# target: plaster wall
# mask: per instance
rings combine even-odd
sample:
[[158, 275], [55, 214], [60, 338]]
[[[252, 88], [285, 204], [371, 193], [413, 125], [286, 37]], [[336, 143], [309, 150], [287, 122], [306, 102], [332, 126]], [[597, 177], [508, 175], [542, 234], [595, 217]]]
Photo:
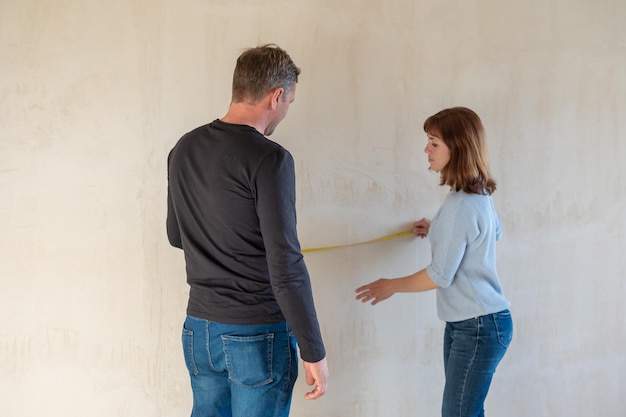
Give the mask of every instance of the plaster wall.
[[[189, 416], [191, 395], [179, 341], [187, 295], [182, 254], [168, 245], [165, 232], [166, 156], [181, 134], [226, 113], [235, 59], [244, 48], [273, 41], [287, 50], [302, 69], [295, 104], [272, 137], [290, 150], [296, 159], [300, 240], [304, 248], [356, 242], [406, 230], [415, 219], [433, 216], [445, 193], [434, 174], [427, 171], [422, 120], [443, 108], [462, 104], [476, 110], [487, 127], [492, 170], [500, 186], [494, 197], [506, 230], [498, 248], [498, 267], [515, 319], [515, 340], [497, 373], [485, 408], [491, 416], [622, 416], [626, 377], [625, 287], [626, 265], [626, 167], [626, 3], [620, 0], [481, 1], [389, 0], [201, 0], [21, 1], [1, 0], [0, 15], [0, 415], [11, 417], [50, 416]], [[297, 383], [291, 415], [301, 417], [437, 416], [443, 383], [441, 348], [443, 325], [436, 317], [434, 293], [399, 295], [375, 307], [355, 302], [353, 289], [374, 279], [408, 274], [429, 264], [428, 242], [404, 237], [383, 242], [307, 254], [332, 374], [327, 396], [312, 403], [302, 399], [307, 388], [302, 377]]]

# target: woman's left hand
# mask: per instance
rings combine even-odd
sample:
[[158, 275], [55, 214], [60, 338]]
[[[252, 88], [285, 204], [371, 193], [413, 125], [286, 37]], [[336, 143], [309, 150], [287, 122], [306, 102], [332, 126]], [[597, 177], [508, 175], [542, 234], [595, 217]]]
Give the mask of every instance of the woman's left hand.
[[372, 300], [371, 304], [375, 305], [380, 302], [389, 298], [395, 293], [392, 289], [392, 280], [383, 278], [358, 288], [354, 291], [357, 293], [356, 299], [366, 303]]

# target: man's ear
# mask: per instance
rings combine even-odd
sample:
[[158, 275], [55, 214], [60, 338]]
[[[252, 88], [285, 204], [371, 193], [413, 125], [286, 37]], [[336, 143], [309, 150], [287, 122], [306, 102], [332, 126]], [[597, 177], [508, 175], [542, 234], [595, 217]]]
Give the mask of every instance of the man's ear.
[[272, 110], [276, 109], [277, 106], [279, 101], [283, 99], [284, 92], [284, 88], [280, 87], [278, 87], [272, 92], [271, 97], [271, 104]]

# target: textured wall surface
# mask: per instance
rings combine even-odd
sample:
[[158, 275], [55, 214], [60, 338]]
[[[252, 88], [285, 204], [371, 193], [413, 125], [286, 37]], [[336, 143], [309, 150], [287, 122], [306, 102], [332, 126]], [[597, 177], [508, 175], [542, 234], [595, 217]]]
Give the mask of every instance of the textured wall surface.
[[[479, 1], [399, 0], [208, 0], [0, 1], [0, 416], [176, 417], [190, 415], [191, 395], [179, 341], [187, 294], [182, 253], [168, 245], [165, 234], [166, 154], [184, 132], [224, 115], [228, 105], [233, 62], [243, 48], [273, 41], [288, 50], [302, 71], [295, 102], [272, 138], [292, 151], [297, 165], [299, 229], [303, 247], [344, 244], [406, 230], [414, 220], [433, 215], [445, 194], [435, 175], [427, 171], [422, 120], [446, 106], [465, 105], [477, 111], [487, 127], [492, 169], [500, 187], [494, 197], [506, 230], [499, 245], [498, 265], [515, 320], [515, 340], [498, 371], [486, 405], [489, 416], [622, 416], [626, 377], [625, 285], [626, 269], [626, 75], [626, 3], [620, 0]], [[291, 415], [299, 417], [437, 416], [443, 383], [441, 352], [442, 324], [435, 315], [434, 293], [397, 295], [374, 308], [354, 301], [354, 288], [373, 279], [409, 274], [429, 263], [428, 242], [404, 237], [389, 241], [307, 254], [332, 374], [327, 396], [313, 403], [302, 400], [307, 387], [301, 377], [296, 387]]]

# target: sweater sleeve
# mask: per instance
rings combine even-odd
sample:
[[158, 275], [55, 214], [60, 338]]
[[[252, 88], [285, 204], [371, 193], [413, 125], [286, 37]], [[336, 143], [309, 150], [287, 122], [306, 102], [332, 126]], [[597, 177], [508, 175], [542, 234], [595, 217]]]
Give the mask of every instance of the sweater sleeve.
[[256, 191], [257, 211], [267, 259], [271, 285], [280, 308], [296, 337], [300, 350], [302, 359], [308, 362], [317, 362], [325, 357], [325, 351], [316, 314], [309, 274], [302, 255], [296, 229], [295, 196], [295, 176], [293, 159], [287, 150], [281, 148], [264, 159], [256, 175]]
[[468, 244], [478, 236], [479, 232], [476, 219], [472, 212], [462, 198], [448, 198], [441, 207], [430, 229], [429, 235], [431, 243], [432, 253], [431, 263], [427, 268], [427, 272], [430, 278], [441, 288], [448, 288], [452, 283], [466, 251]]

